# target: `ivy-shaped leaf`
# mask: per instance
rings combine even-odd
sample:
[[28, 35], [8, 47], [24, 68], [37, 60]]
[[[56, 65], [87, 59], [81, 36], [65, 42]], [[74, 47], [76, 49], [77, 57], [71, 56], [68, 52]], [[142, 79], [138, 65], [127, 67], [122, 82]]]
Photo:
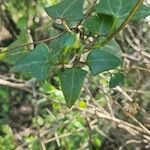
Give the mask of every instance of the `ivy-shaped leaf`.
[[125, 82], [124, 81], [125, 78], [123, 73], [117, 73], [113, 74], [113, 75], [110, 80], [109, 83], [109, 87], [112, 88], [117, 87], [115, 86], [121, 85]]
[[66, 102], [68, 107], [71, 108], [73, 104], [74, 104], [78, 97], [80, 93], [85, 77], [87, 73], [87, 72], [79, 68], [65, 68], [62, 72], [61, 71], [59, 76], [60, 78], [61, 88], [63, 92]]
[[45, 8], [45, 10], [50, 17], [54, 19], [63, 19], [67, 21], [75, 21], [79, 20], [83, 18], [83, 6], [84, 0], [63, 0], [63, 1], [55, 5]]
[[113, 54], [109, 52], [101, 50], [102, 49], [93, 49], [95, 50], [91, 50], [93, 51], [88, 55], [86, 64], [89, 66], [92, 73], [92, 74], [96, 75], [105, 71], [107, 71], [115, 68], [122, 64], [122, 60], [120, 58]]
[[48, 76], [49, 70], [51, 65], [49, 61], [49, 55], [50, 55], [48, 47], [43, 43], [41, 43], [37, 45], [35, 49], [33, 49], [30, 53], [25, 56], [20, 60], [16, 62], [11, 70], [11, 71], [16, 72], [25, 72], [29, 73], [34, 77], [39, 80], [45, 80]]
[[108, 15], [100, 14], [98, 15], [96, 15], [91, 17], [86, 20], [84, 24], [86, 28], [90, 30], [92, 33], [96, 34], [105, 35], [109, 34], [114, 21], [113, 17]]
[[[95, 8], [96, 12], [99, 13], [110, 15], [114, 16], [116, 19], [116, 24], [120, 24], [129, 14], [130, 11], [137, 2], [137, 0], [131, 0], [133, 1], [129, 0], [101, 0], [97, 5]], [[150, 13], [150, 9], [147, 7], [143, 5], [142, 5], [136, 13], [134, 17], [133, 18], [134, 20], [139, 19], [143, 17], [145, 17], [149, 15]]]

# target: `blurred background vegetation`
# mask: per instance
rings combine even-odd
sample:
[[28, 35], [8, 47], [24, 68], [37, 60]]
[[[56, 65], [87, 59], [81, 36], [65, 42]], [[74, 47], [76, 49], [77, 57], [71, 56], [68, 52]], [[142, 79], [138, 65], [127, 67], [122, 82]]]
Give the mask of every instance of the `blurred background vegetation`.
[[[0, 150], [19, 150], [23, 149], [32, 150], [86, 150], [90, 149], [97, 150], [111, 150], [122, 149], [131, 150], [150, 149], [150, 91], [150, 19], [148, 17], [138, 22], [131, 22], [121, 33], [116, 39], [123, 51], [124, 65], [122, 71], [125, 77], [125, 82], [121, 87], [139, 105], [138, 111], [134, 117], [125, 115], [123, 108], [130, 107], [127, 109], [134, 109], [134, 104], [123, 104], [121, 103], [125, 98], [123, 94], [119, 91], [109, 89], [109, 83], [110, 75], [116, 71], [101, 74], [95, 77], [88, 75], [80, 98], [71, 109], [67, 109], [60, 87], [58, 77], [54, 74], [52, 74], [48, 82], [40, 83], [24, 74], [14, 74], [9, 72], [11, 65], [14, 60], [8, 59], [10, 60], [0, 61], [0, 79], [7, 81], [5, 86], [0, 84]], [[0, 10], [1, 14], [0, 21], [0, 49], [6, 48], [12, 44], [16, 45], [39, 40], [47, 38], [53, 35], [51, 27], [54, 26], [54, 22], [47, 16], [43, 8], [47, 6], [60, 2], [56, 0], [0, 0], [1, 7]], [[32, 85], [30, 89], [23, 86], [28, 85]], [[90, 0], [86, 2], [91, 4]]]

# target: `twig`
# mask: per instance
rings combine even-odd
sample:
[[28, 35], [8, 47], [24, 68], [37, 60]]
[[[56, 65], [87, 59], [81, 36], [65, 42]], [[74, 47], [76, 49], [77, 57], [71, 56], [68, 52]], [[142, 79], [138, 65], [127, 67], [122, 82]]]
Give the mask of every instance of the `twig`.
[[5, 86], [6, 86], [14, 88], [21, 90], [28, 91], [26, 92], [32, 93], [32, 92], [28, 87], [27, 89], [26, 84], [22, 83], [18, 83], [12, 82], [6, 80], [0, 79], [0, 85]]
[[57, 137], [57, 138], [55, 137], [52, 138], [44, 141], [45, 144], [49, 144], [48, 143], [58, 140], [56, 139], [59, 138], [59, 139], [67, 137], [73, 134], [74, 133], [80, 132], [84, 130], [84, 128], [80, 128], [75, 131], [65, 133]]
[[0, 55], [1, 53], [5, 53], [7, 51], [11, 51], [16, 49], [19, 48], [26, 46], [32, 45], [33, 44], [37, 44], [41, 42], [47, 42], [58, 38], [63, 34], [64, 34], [65, 31], [64, 31], [59, 34], [55, 36], [45, 39], [33, 42], [29, 43], [22, 44], [18, 46], [14, 47], [10, 49], [0, 51]]
[[146, 132], [148, 132], [146, 133], [150, 135], [150, 131], [141, 123], [135, 118], [131, 115], [129, 113], [130, 118], [131, 118], [138, 124], [139, 124], [140, 127]]
[[64, 20], [62, 20], [62, 23], [63, 25], [66, 30], [67, 31], [71, 33], [73, 33], [68, 26]]
[[122, 89], [122, 88], [118, 86], [116, 86], [115, 90], [116, 90], [120, 92], [131, 102], [135, 101]]
[[129, 140], [124, 143], [119, 149], [119, 150], [123, 150], [123, 149], [126, 145], [133, 144], [134, 143], [135, 145], [135, 143], [138, 144], [142, 143], [142, 141], [137, 141], [139, 140], [131, 139], [133, 140]]
[[78, 23], [77, 28], [83, 23], [81, 22], [85, 22], [83, 21], [88, 18], [92, 12], [95, 5], [97, 1], [98, 0], [94, 0], [94, 1], [88, 12], [86, 14], [84, 18], [85, 19], [83, 19]]

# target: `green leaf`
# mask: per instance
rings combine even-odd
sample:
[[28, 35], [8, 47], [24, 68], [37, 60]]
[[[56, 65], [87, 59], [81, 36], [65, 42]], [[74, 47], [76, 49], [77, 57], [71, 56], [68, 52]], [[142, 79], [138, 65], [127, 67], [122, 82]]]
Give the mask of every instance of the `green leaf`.
[[33, 150], [41, 150], [42, 148], [40, 143], [38, 143], [40, 142], [36, 140], [32, 142], [31, 141], [32, 149]]
[[[5, 55], [3, 59], [3, 61], [7, 62], [8, 63], [13, 64], [22, 58], [27, 54], [28, 54], [28, 48], [24, 46], [25, 47], [16, 48], [18, 49], [10, 50], [18, 46], [23, 44], [28, 43], [29, 39], [30, 38], [28, 33], [26, 32], [22, 32], [19, 36], [17, 40], [13, 42], [9, 47], [8, 45], [7, 51], [4, 53], [2, 54]], [[2, 55], [1, 53], [0, 55]]]
[[27, 17], [23, 16], [19, 18], [17, 22], [17, 26], [20, 30], [24, 30], [27, 29]]
[[88, 66], [89, 66], [92, 73], [92, 74], [96, 75], [102, 72], [110, 70], [115, 68], [122, 64], [122, 63], [121, 59], [113, 54], [109, 53], [111, 52], [104, 51], [100, 49], [95, 49], [88, 55], [87, 60], [87, 62], [86, 62]]
[[110, 53], [120, 58], [121, 60], [121, 56], [122, 52], [117, 42], [113, 39], [114, 40], [112, 40], [105, 45], [102, 49], [102, 50]]
[[132, 20], [137, 21], [142, 18], [146, 18], [145, 17], [150, 15], [150, 7], [149, 7], [142, 5], [140, 8], [135, 14], [132, 19]]
[[59, 41], [60, 47], [64, 49], [66, 51], [68, 51], [71, 47], [72, 49], [72, 47], [74, 44], [76, 40], [76, 36], [74, 34], [67, 32], [62, 36], [61, 37]]
[[72, 33], [67, 32], [65, 33], [57, 39], [51, 41], [49, 45], [48, 45], [51, 51], [50, 52], [50, 60], [53, 64], [57, 64], [62, 60], [62, 56], [66, 58], [68, 57], [70, 53], [72, 53], [71, 49], [72, 50], [74, 50], [80, 48], [81, 45], [80, 40], [76, 34], [72, 34]]
[[128, 15], [129, 13], [129, 12], [132, 8], [137, 2], [136, 0], [112, 0], [114, 1], [110, 0], [101, 0], [97, 5], [95, 8], [96, 12], [104, 14], [111, 15], [117, 18], [124, 17]]
[[11, 70], [11, 71], [18, 72], [24, 72], [31, 73], [32, 76], [39, 80], [45, 80], [48, 76], [49, 71], [50, 67], [49, 56], [49, 50], [47, 46], [43, 43], [41, 43], [37, 45], [35, 49], [34, 49], [28, 54], [20, 60], [16, 62]]
[[[133, 1], [129, 0], [101, 0], [97, 5], [95, 8], [96, 12], [99, 13], [100, 13], [113, 16], [116, 18], [116, 24], [121, 24], [122, 21], [128, 16], [130, 11], [137, 2], [137, 0], [131, 0]], [[150, 9], [147, 7], [143, 5], [142, 5], [136, 13], [134, 18], [133, 16], [133, 19], [139, 19], [149, 15], [150, 13]]]
[[64, 54], [70, 50], [73, 46], [76, 41], [76, 36], [73, 34], [67, 32], [65, 33], [57, 39], [51, 41], [49, 45], [48, 45], [51, 51], [50, 52], [50, 60], [53, 64], [57, 63], [56, 64], [60, 62], [63, 55]]
[[87, 73], [87, 72], [79, 68], [68, 68], [64, 69], [64, 71], [60, 72], [60, 76], [59, 74], [61, 86], [68, 108], [69, 107], [70, 109], [73, 104], [74, 104], [78, 97], [80, 93], [82, 86], [83, 83], [86, 75]]
[[51, 51], [50, 52], [50, 61], [54, 64], [56, 64], [60, 62], [63, 55], [63, 51], [64, 52], [62, 48], [60, 48], [59, 41], [58, 39], [54, 39], [56, 40], [52, 40], [48, 46], [49, 47]]
[[54, 19], [63, 19], [67, 21], [75, 21], [79, 20], [83, 18], [83, 6], [84, 0], [63, 0], [63, 1], [55, 5], [45, 8], [45, 10], [50, 17]]
[[123, 73], [115, 73], [111, 78], [109, 82], [109, 87], [112, 88], [117, 87], [115, 86], [121, 85], [125, 82], [124, 81], [125, 78]]
[[96, 15], [89, 18], [85, 21], [85, 27], [91, 31], [91, 32], [95, 34], [106, 35], [109, 33], [110, 33], [111, 28], [113, 24], [114, 20], [112, 16], [101, 14], [97, 15]]

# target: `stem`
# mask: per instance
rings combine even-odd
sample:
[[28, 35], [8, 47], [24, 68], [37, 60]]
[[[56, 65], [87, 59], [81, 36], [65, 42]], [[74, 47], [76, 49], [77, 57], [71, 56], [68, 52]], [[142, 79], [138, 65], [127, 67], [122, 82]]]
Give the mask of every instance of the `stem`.
[[83, 19], [78, 23], [77, 28], [89, 17], [92, 12], [95, 5], [97, 1], [98, 0], [94, 0], [94, 1], [92, 5], [88, 11]]
[[125, 27], [129, 22], [133, 16], [142, 4], [144, 0], [138, 0], [138, 1], [135, 5], [130, 11], [128, 16], [127, 17], [120, 26], [120, 27], [113, 32], [109, 35], [108, 36], [108, 37], [101, 42], [101, 43], [94, 46], [95, 48], [99, 48], [102, 47], [117, 35], [120, 31], [124, 29]]
[[32, 45], [33, 44], [37, 44], [41, 42], [47, 42], [58, 38], [65, 32], [61, 32], [61, 33], [55, 36], [45, 39], [33, 42], [29, 43], [22, 44], [18, 46], [14, 47], [10, 49], [7, 49], [7, 48], [1, 51], [0, 50], [0, 54], [3, 53], [5, 53], [7, 51], [11, 51], [16, 49], [19, 48], [26, 46]]
[[62, 20], [62, 23], [63, 25], [66, 30], [67, 31], [71, 33], [73, 33], [68, 26], [64, 20]]

